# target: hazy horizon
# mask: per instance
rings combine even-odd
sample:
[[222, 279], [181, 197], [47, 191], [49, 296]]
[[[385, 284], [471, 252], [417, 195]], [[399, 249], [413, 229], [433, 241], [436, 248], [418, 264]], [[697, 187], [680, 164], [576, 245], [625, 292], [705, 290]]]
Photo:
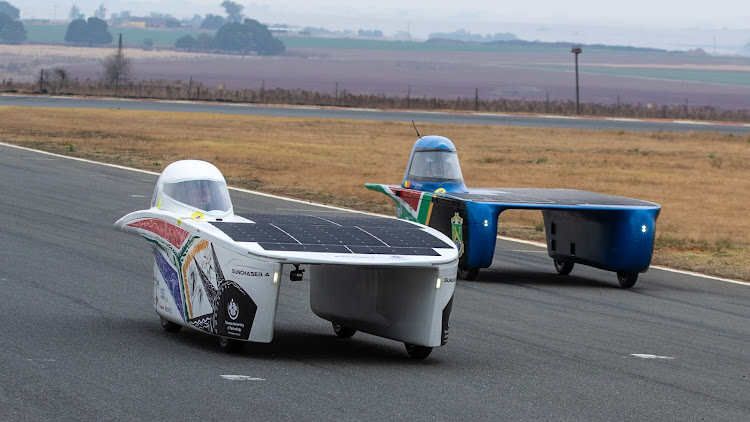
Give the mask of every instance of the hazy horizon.
[[[593, 0], [572, 0], [565, 3], [547, 0], [501, 4], [484, 0], [466, 0], [459, 2], [413, 0], [407, 4], [394, 0], [381, 0], [377, 10], [373, 10], [370, 2], [362, 0], [317, 0], [314, 5], [300, 0], [276, 0], [272, 3], [235, 1], [244, 6], [243, 14], [265, 23], [316, 27], [337, 30], [379, 29], [387, 36], [409, 33], [413, 39], [425, 39], [432, 32], [452, 32], [460, 29], [479, 34], [510, 32], [524, 40], [576, 42], [590, 44], [628, 45], [679, 50], [702, 48], [709, 52], [736, 54], [741, 52], [750, 39], [750, 10], [742, 0], [718, 0], [711, 2], [664, 0], [660, 2], [633, 0], [626, 5], [609, 5]], [[74, 3], [85, 16], [92, 16], [99, 5], [104, 5], [107, 17], [125, 10], [136, 16], [147, 16], [153, 13], [169, 14], [179, 19], [211, 13], [225, 16], [219, 0], [160, 0], [128, 2], [125, 7], [118, 7], [119, 3], [105, 0], [58, 1], [26, 0], [22, 3], [16, 0], [9, 2], [20, 9], [22, 19], [45, 19], [66, 20]]]

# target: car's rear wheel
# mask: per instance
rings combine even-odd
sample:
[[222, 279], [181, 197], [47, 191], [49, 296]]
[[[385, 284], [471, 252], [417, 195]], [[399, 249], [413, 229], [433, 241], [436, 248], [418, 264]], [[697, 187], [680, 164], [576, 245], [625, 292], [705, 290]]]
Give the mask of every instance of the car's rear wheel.
[[556, 271], [561, 275], [569, 275], [572, 270], [574, 266], [574, 262], [557, 259], [553, 259]]
[[404, 342], [406, 350], [410, 357], [417, 359], [425, 359], [431, 354], [433, 347], [421, 346], [405, 343]]
[[627, 272], [623, 271], [617, 271], [617, 277], [619, 282], [622, 288], [631, 288], [636, 282], [638, 277], [638, 273]]
[[356, 332], [356, 330], [352, 328], [343, 326], [343, 325], [332, 323], [333, 329], [336, 335], [341, 338], [349, 338], [353, 336]]

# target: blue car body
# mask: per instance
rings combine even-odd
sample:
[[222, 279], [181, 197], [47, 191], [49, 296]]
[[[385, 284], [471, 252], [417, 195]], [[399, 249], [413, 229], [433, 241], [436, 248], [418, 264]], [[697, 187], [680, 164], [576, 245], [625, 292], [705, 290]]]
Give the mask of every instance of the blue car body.
[[441, 136], [424, 136], [415, 142], [401, 186], [374, 184], [366, 184], [369, 189], [381, 192], [392, 198], [397, 205], [397, 217], [418, 222], [436, 228], [453, 239], [460, 251], [460, 265], [464, 278], [474, 278], [479, 268], [489, 267], [493, 259], [496, 241], [499, 215], [507, 209], [542, 210], [548, 252], [560, 274], [567, 274], [576, 263], [616, 272], [622, 287], [632, 287], [638, 273], [647, 271], [652, 257], [656, 222], [661, 205], [647, 201], [572, 189], [510, 188], [467, 188], [462, 177], [456, 149], [450, 140]]

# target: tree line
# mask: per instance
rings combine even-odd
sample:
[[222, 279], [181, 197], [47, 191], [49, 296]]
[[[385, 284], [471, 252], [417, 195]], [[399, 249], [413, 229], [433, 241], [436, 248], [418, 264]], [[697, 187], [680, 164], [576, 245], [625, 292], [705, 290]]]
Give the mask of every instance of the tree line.
[[215, 36], [205, 33], [199, 35], [197, 39], [189, 35], [183, 36], [176, 41], [175, 48], [188, 51], [216, 51], [243, 54], [244, 55], [255, 53], [262, 55], [277, 55], [285, 53], [286, 47], [281, 40], [274, 38], [266, 26], [253, 19], [245, 19], [242, 23], [236, 22], [226, 23], [219, 28]]
[[[176, 41], [175, 47], [187, 51], [210, 51], [240, 54], [278, 55], [285, 53], [286, 47], [282, 41], [273, 37], [267, 26], [255, 20], [246, 18], [241, 22], [235, 20], [242, 17], [242, 6], [225, 0], [222, 4], [227, 10], [229, 17], [227, 21], [219, 27], [214, 37], [207, 33], [200, 34], [197, 39], [190, 35], [183, 36]], [[113, 37], [108, 31], [107, 21], [97, 17], [91, 17], [86, 20], [78, 18], [69, 23], [64, 41], [81, 45], [106, 45], [112, 43]]]
[[18, 44], [26, 40], [27, 37], [27, 33], [23, 24], [19, 19], [20, 15], [20, 10], [6, 1], [0, 1], [0, 43]]
[[[261, 55], [277, 55], [285, 53], [286, 47], [281, 40], [275, 38], [266, 26], [253, 19], [245, 19], [242, 23], [236, 22], [229, 22], [220, 27], [214, 37], [206, 33], [201, 34], [197, 39], [188, 34], [178, 39], [175, 44], [176, 48], [188, 51], [212, 51], [241, 54], [245, 55], [255, 53]], [[106, 21], [96, 17], [91, 17], [86, 20], [80, 19], [73, 20], [68, 26], [65, 37], [66, 42], [89, 46], [110, 44], [113, 40]]]
[[[284, 54], [286, 47], [282, 41], [273, 37], [267, 26], [253, 19], [243, 18], [243, 6], [231, 1], [225, 0], [220, 5], [226, 9], [227, 18], [215, 19], [206, 19], [208, 27], [220, 23], [214, 36], [205, 32], [196, 38], [187, 35], [177, 40], [175, 47], [186, 51], [210, 51], [222, 53], [272, 55]], [[85, 19], [76, 5], [73, 5], [70, 12], [71, 20], [66, 30], [64, 41], [75, 45], [93, 46], [110, 45], [114, 38], [108, 29], [108, 24], [105, 18], [106, 9], [102, 5], [95, 12], [96, 16]], [[2, 0], [0, 4], [0, 43], [21, 43], [27, 39], [27, 33], [20, 19], [20, 10], [6, 1]]]

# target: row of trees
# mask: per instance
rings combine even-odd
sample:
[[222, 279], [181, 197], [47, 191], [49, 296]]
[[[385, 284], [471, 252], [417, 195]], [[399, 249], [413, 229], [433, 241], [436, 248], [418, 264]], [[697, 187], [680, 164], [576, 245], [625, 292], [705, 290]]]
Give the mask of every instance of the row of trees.
[[197, 39], [188, 34], [178, 39], [175, 44], [176, 48], [189, 51], [222, 51], [246, 55], [252, 53], [256, 53], [260, 55], [277, 55], [285, 53], [286, 47], [282, 41], [273, 37], [267, 26], [251, 19], [245, 19], [242, 23], [236, 22], [227, 23], [221, 26], [214, 37], [205, 33], [200, 35]]
[[[242, 13], [243, 6], [229, 1], [224, 1], [221, 5], [226, 9], [228, 17], [227, 22], [220, 26], [214, 37], [205, 33], [200, 35], [197, 39], [188, 34], [178, 39], [175, 45], [176, 48], [189, 51], [215, 51], [247, 55], [253, 53], [264, 55], [276, 55], [283, 54], [287, 48], [282, 41], [274, 38], [268, 27], [253, 19], [245, 19], [241, 22], [237, 21], [243, 17]], [[68, 26], [65, 37], [66, 42], [90, 46], [111, 44], [112, 36], [108, 31], [107, 22], [97, 17], [91, 17], [86, 20], [80, 19], [73, 20]]]
[[13, 44], [20, 43], [26, 40], [27, 34], [24, 25], [18, 20], [20, 16], [20, 10], [6, 1], [0, 1], [0, 43], [9, 43]]
[[87, 20], [80, 19], [76, 19], [71, 22], [66, 30], [65, 41], [73, 43], [82, 44], [90, 46], [95, 45], [110, 44], [113, 40], [111, 33], [108, 30], [108, 25], [106, 21], [96, 17], [92, 17]]

